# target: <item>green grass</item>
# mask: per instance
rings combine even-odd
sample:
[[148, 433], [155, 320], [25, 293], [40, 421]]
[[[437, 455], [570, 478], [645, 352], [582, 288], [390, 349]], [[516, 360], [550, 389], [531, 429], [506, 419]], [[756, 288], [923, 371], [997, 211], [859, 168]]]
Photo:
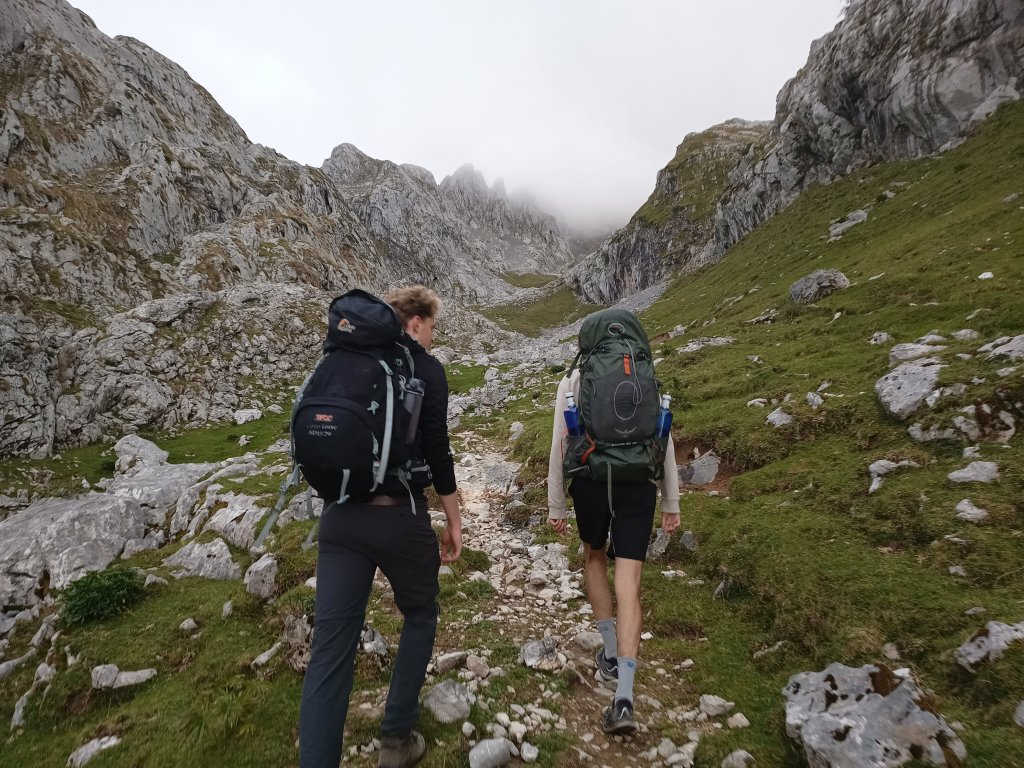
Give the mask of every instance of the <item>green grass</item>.
[[484, 315], [503, 328], [521, 333], [528, 336], [538, 336], [544, 329], [553, 328], [586, 316], [602, 307], [581, 302], [569, 288], [563, 287], [531, 302], [490, 307], [476, 308]]
[[[878, 404], [873, 383], [889, 369], [887, 348], [866, 343], [875, 331], [887, 331], [902, 343], [936, 330], [944, 335], [969, 326], [981, 334], [979, 341], [949, 341], [941, 383], [968, 382], [968, 392], [921, 411], [922, 423], [948, 423], [958, 409], [973, 403], [1007, 410], [1023, 422], [1024, 376], [997, 377], [1007, 360], [957, 359], [991, 340], [1024, 332], [1024, 211], [1003, 199], [1024, 189], [1024, 104], [1004, 108], [962, 147], [938, 158], [871, 168], [827, 187], [816, 187], [730, 250], [721, 263], [679, 279], [642, 318], [652, 338], [682, 323], [692, 329], [683, 337], [654, 343], [663, 389], [675, 396], [676, 437], [714, 448], [737, 474], [728, 499], [697, 493], [682, 498], [683, 527], [694, 531], [700, 543], [696, 556], [673, 544], [663, 562], [645, 570], [645, 626], [657, 637], [641, 654], [697, 661], [685, 690], [726, 696], [751, 720], [752, 728], [704, 738], [697, 764], [715, 765], [734, 748], [746, 748], [768, 765], [797, 766], [802, 762], [785, 733], [782, 688], [791, 675], [839, 661], [852, 665], [886, 662], [881, 646], [893, 641], [948, 719], [963, 721], [971, 766], [1023, 766], [1011, 711], [1024, 696], [1024, 646], [1014, 647], [1002, 660], [972, 675], [955, 665], [954, 650], [991, 619], [1015, 624], [1024, 618], [1024, 453], [1018, 436], [1008, 447], [982, 445], [982, 458], [998, 462], [1003, 478], [993, 485], [957, 486], [945, 476], [965, 464], [962, 441], [917, 444]], [[512, 454], [525, 464], [520, 476], [532, 509], [542, 513], [555, 376], [502, 413], [466, 426], [499, 440], [513, 418], [527, 425]], [[853, 286], [806, 308], [792, 305], [787, 289], [797, 279], [818, 268], [840, 268]], [[878, 493], [867, 495], [871, 461], [910, 458], [922, 466], [890, 476]], [[753, 397], [785, 398], [795, 423], [780, 430], [764, 424], [769, 409], [746, 408]], [[833, 243], [826, 243], [829, 223], [870, 205], [870, 219]], [[955, 505], [967, 497], [992, 513], [988, 523], [975, 527], [956, 519]], [[676, 351], [693, 337], [734, 336], [735, 344], [683, 355]], [[831, 380], [825, 405], [815, 412], [805, 403], [804, 394]], [[695, 589], [659, 573], [676, 567], [707, 581]], [[768, 307], [781, 312], [772, 326], [745, 323]], [[784, 640], [783, 650], [755, 662], [753, 652]], [[711, 593], [723, 578], [731, 583], [725, 600], [711, 600]], [[543, 524], [535, 529], [541, 542], [553, 538]], [[966, 569], [966, 579], [948, 574], [954, 564]], [[982, 616], [964, 615], [973, 605], [987, 608]], [[978, 281], [982, 271], [994, 271], [994, 280]]]
[[558, 275], [551, 275], [535, 273], [502, 273], [501, 278], [506, 282], [516, 287], [523, 288], [541, 288], [558, 279]]
[[484, 385], [484, 377], [487, 367], [460, 363], [453, 363], [446, 366], [446, 372], [450, 394], [467, 394], [470, 390]]

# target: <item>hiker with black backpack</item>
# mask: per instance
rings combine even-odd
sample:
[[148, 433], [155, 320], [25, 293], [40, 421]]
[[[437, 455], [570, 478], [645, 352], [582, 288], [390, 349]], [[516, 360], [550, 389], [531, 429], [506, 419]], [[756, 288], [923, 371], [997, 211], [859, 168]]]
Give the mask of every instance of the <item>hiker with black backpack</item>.
[[[637, 318], [626, 310], [608, 309], [587, 317], [579, 333], [579, 354], [557, 389], [548, 480], [549, 522], [560, 536], [567, 532], [566, 482], [573, 502], [584, 553], [584, 583], [603, 644], [596, 654], [598, 673], [606, 682], [616, 681], [616, 693], [601, 719], [604, 732], [629, 735], [638, 728], [634, 719], [633, 691], [642, 621], [640, 597], [641, 571], [653, 527], [659, 483], [662, 491], [662, 528], [669, 535], [679, 527], [679, 491], [671, 428], [670, 396], [660, 394], [647, 336]], [[609, 559], [614, 559], [614, 612], [607, 571]]]
[[[303, 388], [293, 413], [293, 456], [310, 485], [325, 499], [320, 523], [315, 620], [311, 657], [304, 680], [300, 714], [300, 765], [304, 768], [337, 768], [342, 756], [343, 736], [357, 652], [375, 572], [379, 568], [390, 583], [404, 620], [382, 722], [379, 767], [402, 768], [415, 764], [425, 752], [425, 739], [414, 729], [419, 717], [419, 696], [433, 648], [438, 615], [438, 572], [441, 562], [454, 562], [461, 553], [461, 517], [447, 426], [448, 385], [442, 364], [429, 354], [440, 302], [436, 294], [421, 285], [391, 291], [386, 303], [362, 291], [352, 291], [331, 303], [325, 354]], [[438, 493], [447, 522], [438, 547], [423, 488], [432, 483]]]

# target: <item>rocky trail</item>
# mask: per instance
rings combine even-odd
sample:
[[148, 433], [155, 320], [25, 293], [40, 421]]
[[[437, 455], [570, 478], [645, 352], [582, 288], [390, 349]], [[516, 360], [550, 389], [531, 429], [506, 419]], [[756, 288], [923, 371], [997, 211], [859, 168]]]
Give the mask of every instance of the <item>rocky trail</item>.
[[[467, 582], [486, 581], [493, 589], [493, 597], [484, 610], [471, 613], [459, 609], [457, 600], [441, 606], [442, 615], [431, 673], [424, 688], [424, 705], [440, 722], [462, 722], [463, 747], [469, 749], [472, 768], [502, 765], [507, 750], [511, 763], [533, 762], [540, 757], [536, 742], [547, 734], [560, 732], [570, 744], [560, 757], [561, 765], [625, 766], [642, 765], [692, 765], [701, 735], [713, 729], [746, 727], [746, 717], [733, 711], [733, 704], [713, 695], [700, 696], [686, 679], [693, 660], [647, 657], [642, 642], [636, 692], [638, 733], [628, 738], [607, 736], [600, 727], [600, 715], [610, 702], [615, 687], [598, 679], [593, 655], [602, 644], [583, 593], [582, 570], [573, 568], [566, 543], [534, 544], [532, 533], [503, 521], [503, 511], [515, 494], [517, 467], [480, 440], [473, 440], [473, 450], [463, 453], [456, 469], [463, 503], [464, 546], [486, 553], [491, 566], [485, 571], [471, 571], [462, 578]], [[354, 765], [375, 765], [377, 743], [349, 744], [346, 760]], [[497, 645], [519, 649], [514, 665], [529, 670], [525, 676], [492, 660]], [[658, 723], [686, 723], [687, 741], [678, 745], [661, 735]], [[378, 715], [386, 693], [385, 685], [354, 706]], [[483, 733], [468, 720], [469, 704], [486, 713], [488, 721]], [[493, 629], [492, 642], [480, 642], [473, 628], [484, 623]], [[435, 681], [456, 669], [460, 683]], [[737, 754], [729, 766], [745, 766], [744, 756]], [[378, 575], [377, 589], [387, 592], [387, 583]], [[442, 513], [434, 512], [436, 524], [444, 522]], [[665, 572], [666, 578], [675, 578], [678, 572]], [[646, 567], [659, 568], [655, 560]]]

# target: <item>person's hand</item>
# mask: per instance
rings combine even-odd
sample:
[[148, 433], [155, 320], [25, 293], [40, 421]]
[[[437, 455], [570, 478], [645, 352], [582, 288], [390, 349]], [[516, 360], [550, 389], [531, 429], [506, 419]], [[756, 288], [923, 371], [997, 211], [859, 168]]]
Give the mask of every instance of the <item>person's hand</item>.
[[441, 541], [440, 552], [442, 562], [446, 564], [452, 563], [460, 558], [462, 546], [462, 540], [461, 525], [456, 525], [446, 524], [441, 535]]
[[680, 526], [680, 513], [670, 513], [662, 512], [662, 527], [666, 535], [669, 535], [675, 532]]
[[554, 518], [549, 518], [549, 523], [560, 536], [565, 535], [567, 531], [567, 518], [556, 519]]

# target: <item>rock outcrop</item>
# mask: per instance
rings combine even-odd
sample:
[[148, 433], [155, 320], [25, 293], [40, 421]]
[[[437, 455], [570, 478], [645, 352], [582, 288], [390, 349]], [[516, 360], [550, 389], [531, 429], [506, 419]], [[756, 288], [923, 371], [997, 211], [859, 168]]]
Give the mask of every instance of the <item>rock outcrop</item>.
[[612, 235], [600, 248], [577, 265], [566, 278], [569, 286], [585, 299], [593, 303], [606, 304], [637, 293], [657, 283], [679, 269], [691, 271], [703, 265], [702, 250], [711, 236], [715, 205], [727, 188], [729, 173], [754, 143], [762, 140], [770, 124], [733, 120], [698, 133], [687, 136], [677, 149], [675, 157], [658, 175], [655, 189], [648, 200], [625, 227]]
[[[321, 170], [301, 165], [249, 140], [238, 124], [181, 67], [135, 39], [103, 35], [87, 16], [62, 0], [12, 0], [0, 8], [0, 304], [0, 452], [45, 457], [60, 449], [116, 437], [135, 428], [169, 428], [225, 419], [238, 408], [264, 410], [270, 393], [298, 382], [316, 355], [324, 310], [331, 297], [356, 286], [379, 292], [413, 279], [437, 286], [445, 296], [469, 303], [518, 290], [495, 277], [503, 271], [559, 271], [572, 259], [553, 219], [505, 197], [501, 188], [478, 190], [473, 172], [438, 186], [424, 169], [372, 161], [353, 149]], [[465, 312], [448, 314], [448, 330]]]
[[[778, 95], [776, 117], [771, 125], [733, 121], [686, 138], [674, 159], [660, 174], [654, 194], [627, 225], [573, 271], [568, 282], [586, 300], [605, 303], [636, 292], [678, 270], [688, 271], [719, 260], [727, 249], [794, 200], [812, 184], [833, 182], [860, 167], [883, 161], [919, 158], [952, 148], [1002, 103], [1019, 99], [1024, 89], [1024, 20], [1019, 3], [1002, 0], [851, 0], [837, 28], [813, 44], [806, 64]], [[859, 210], [838, 226], [833, 236], [865, 219], [867, 214]]]
[[847, 174], [854, 168], [882, 161], [918, 158], [946, 150], [961, 141], [966, 132], [993, 113], [1001, 103], [1019, 99], [1024, 86], [1024, 20], [1019, 3], [998, 0], [852, 0], [836, 29], [813, 44], [806, 65], [779, 93], [773, 129], [763, 142], [753, 147], [731, 175], [731, 189], [715, 214], [715, 235], [704, 256], [714, 260], [756, 226], [791, 203], [805, 189], [815, 183], [827, 183]]

